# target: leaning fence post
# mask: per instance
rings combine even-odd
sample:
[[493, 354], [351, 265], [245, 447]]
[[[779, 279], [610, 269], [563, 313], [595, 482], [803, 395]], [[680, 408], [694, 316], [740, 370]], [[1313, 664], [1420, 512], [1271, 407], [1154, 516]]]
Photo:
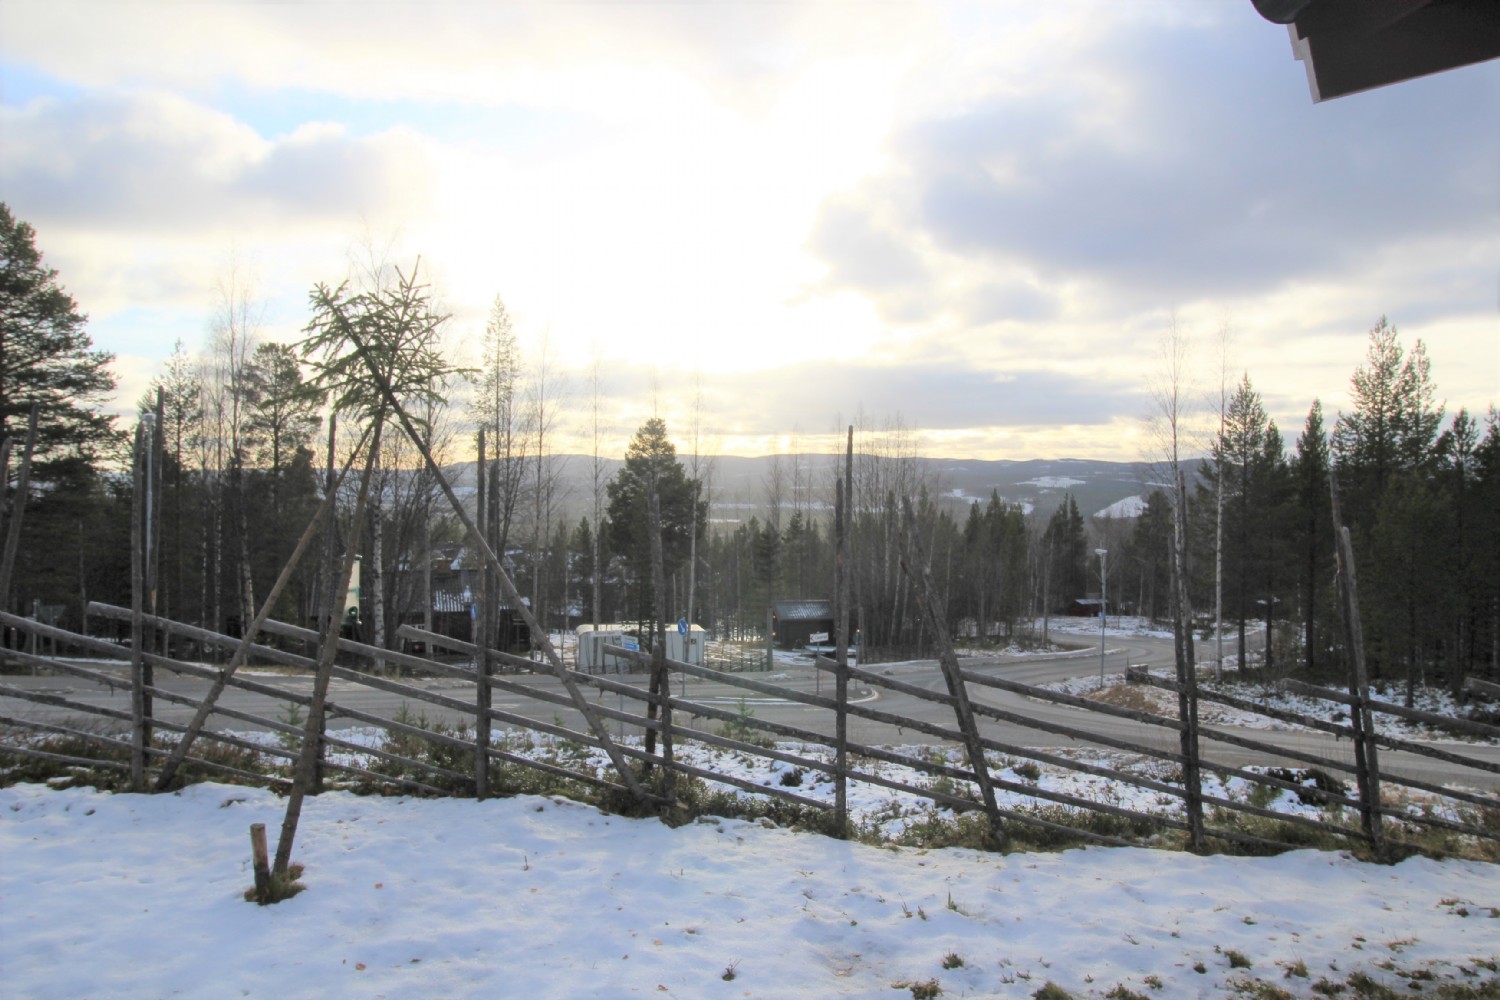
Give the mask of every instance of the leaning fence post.
[[1005, 832], [1002, 825], [981, 738], [955, 652], [946, 625], [946, 611], [936, 591], [917, 530], [915, 514], [910, 498], [903, 498], [901, 565], [916, 584], [918, 603], [930, 623], [944, 676], [960, 730], [963, 736], [975, 783], [979, 788], [990, 826], [990, 836], [996, 846], [1004, 846]]
[[848, 692], [849, 598], [847, 560], [847, 541], [850, 518], [848, 507], [851, 493], [847, 479], [852, 447], [852, 424], [849, 429], [849, 442], [846, 454], [846, 476], [836, 482], [835, 530], [836, 542], [835, 566], [836, 632], [835, 712], [835, 817], [839, 837], [846, 837], [848, 828], [847, 795], [847, 714]]
[[150, 451], [152, 436], [148, 426], [151, 422], [144, 414], [136, 429], [133, 453], [133, 475], [131, 527], [131, 588], [132, 592], [131, 645], [132, 733], [131, 784], [135, 791], [144, 791], [148, 752], [152, 739], [151, 725], [152, 699], [148, 689], [153, 681], [151, 665], [144, 656], [144, 610], [149, 513], [150, 507], [148, 496], [151, 484]]
[[264, 624], [322, 525], [325, 534], [331, 536], [333, 526], [330, 519], [335, 507], [337, 490], [368, 438], [363, 436], [354, 447], [344, 467], [334, 477], [335, 416], [330, 417], [328, 479], [323, 500], [265, 598], [255, 618], [244, 631], [230, 661], [219, 673], [202, 699], [191, 721], [158, 773], [156, 787], [158, 791], [166, 790], [234, 673], [247, 662], [249, 651]]
[[1349, 651], [1349, 689], [1353, 702], [1350, 713], [1353, 730], [1356, 770], [1360, 793], [1361, 826], [1374, 851], [1380, 855], [1385, 849], [1380, 810], [1380, 783], [1377, 751], [1374, 739], [1373, 718], [1369, 705], [1369, 691], [1358, 602], [1353, 551], [1349, 529], [1342, 525], [1336, 470], [1330, 468], [1329, 479], [1335, 538], [1335, 580], [1346, 647]]
[[659, 491], [653, 486], [648, 499], [648, 520], [651, 549], [655, 627], [652, 644], [650, 691], [659, 700], [660, 712], [662, 771], [662, 793], [669, 808], [676, 805], [676, 783], [670, 685], [665, 656], [665, 576]]
[[[490, 710], [493, 702], [490, 683], [491, 669], [489, 650], [491, 635], [491, 591], [489, 566], [481, 560], [477, 592], [473, 594], [476, 690], [476, 713], [474, 777], [476, 799], [483, 800], [488, 797], [488, 770], [491, 729]], [[488, 478], [485, 427], [479, 427], [477, 441], [477, 478], [476, 513], [480, 532], [486, 530], [490, 523], [487, 490]]]
[[321, 759], [326, 731], [325, 704], [337, 652], [340, 623], [334, 590], [341, 583], [346, 585], [352, 572], [363, 525], [375, 458], [380, 446], [383, 414], [377, 413], [349, 532], [349, 543], [336, 577], [332, 577], [325, 606], [331, 612], [324, 623], [311, 696], [299, 757], [296, 763], [274, 862], [275, 874], [285, 877], [289, 870], [291, 854], [304, 798], [311, 791], [315, 791], [321, 782]]
[[[165, 448], [165, 410], [164, 389], [158, 385], [155, 408], [152, 412], [153, 420], [149, 474], [151, 487], [148, 494], [146, 563], [145, 576], [147, 600], [146, 609], [151, 616], [163, 613], [161, 570], [161, 541], [164, 518], [163, 501], [163, 472]], [[163, 655], [168, 653], [168, 636], [164, 631], [153, 627], [152, 648]]]
[[[320, 605], [324, 618], [319, 624], [325, 646], [331, 623], [335, 646], [343, 613], [352, 567], [340, 570], [341, 562], [338, 553], [338, 488], [340, 480], [336, 480], [337, 410], [330, 415], [325, 468], [325, 523], [323, 549], [319, 572], [325, 583]], [[378, 458], [382, 420], [376, 419], [360, 440], [370, 448], [357, 496], [363, 497]], [[316, 750], [311, 759], [311, 787], [315, 793], [322, 790], [324, 778], [323, 761], [326, 720], [319, 720], [316, 735]], [[355, 553], [361, 536], [358, 527], [351, 527], [348, 552]], [[317, 674], [321, 667], [323, 648], [320, 644], [315, 659], [319, 665], [315, 670], [314, 691], [317, 687]], [[362, 500], [356, 502], [354, 524], [358, 524], [363, 512]], [[352, 469], [359, 449], [357, 444], [350, 456], [346, 469]], [[311, 728], [305, 728], [303, 754], [306, 741], [314, 736]], [[278, 861], [278, 872], [286, 875], [286, 863]], [[314, 712], [310, 708], [307, 722], [311, 723]], [[282, 847], [278, 840], [278, 855]]]
[[[480, 554], [493, 570], [497, 584], [536, 638], [554, 675], [560, 680], [571, 701], [609, 757], [621, 780], [640, 802], [650, 802], [652, 797], [641, 785], [626, 759], [609, 735], [607, 728], [572, 679], [537, 618], [525, 604], [497, 554], [480, 535]], [[417, 433], [410, 417], [397, 397], [388, 377], [371, 358], [358, 331], [339, 310], [334, 308], [335, 322], [363, 357], [373, 380], [390, 411], [396, 415], [407, 437], [419, 451], [427, 468], [444, 493], [455, 515], [466, 530], [474, 531], [472, 522], [422, 436]]]
[[1182, 727], [1180, 741], [1181, 752], [1186, 761], [1183, 775], [1190, 840], [1192, 850], [1202, 850], [1204, 846], [1204, 827], [1197, 708], [1196, 670], [1192, 655], [1193, 648], [1191, 608], [1187, 584], [1186, 500], [1185, 477], [1179, 469], [1176, 484], [1176, 516], [1174, 520], [1174, 551], [1176, 623], [1176, 664], [1179, 686], [1179, 716]]

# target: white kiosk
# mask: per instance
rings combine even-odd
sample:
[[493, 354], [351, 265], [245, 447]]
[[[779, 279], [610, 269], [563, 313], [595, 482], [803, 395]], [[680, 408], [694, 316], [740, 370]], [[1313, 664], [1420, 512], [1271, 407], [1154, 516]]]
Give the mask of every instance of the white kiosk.
[[628, 672], [633, 668], [629, 659], [604, 652], [606, 646], [617, 646], [629, 649], [640, 649], [639, 640], [633, 635], [627, 635], [624, 630], [625, 626], [618, 624], [583, 624], [576, 627], [577, 642], [576, 649], [577, 669], [585, 673]]

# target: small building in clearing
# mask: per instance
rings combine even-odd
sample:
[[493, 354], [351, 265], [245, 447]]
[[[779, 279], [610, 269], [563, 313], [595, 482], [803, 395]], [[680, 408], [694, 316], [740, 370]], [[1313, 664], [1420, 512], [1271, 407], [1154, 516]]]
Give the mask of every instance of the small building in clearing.
[[821, 599], [775, 600], [772, 605], [772, 631], [774, 644], [781, 649], [800, 649], [809, 645], [827, 645], [835, 640], [836, 628], [831, 600]]

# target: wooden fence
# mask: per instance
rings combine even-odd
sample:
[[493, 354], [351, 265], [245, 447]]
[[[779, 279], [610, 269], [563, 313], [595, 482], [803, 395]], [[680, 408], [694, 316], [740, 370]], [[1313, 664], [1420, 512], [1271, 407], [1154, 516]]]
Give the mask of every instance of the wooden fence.
[[[1339, 724], [1221, 693], [1192, 691], [1193, 709], [1180, 717], [1121, 707], [1011, 681], [998, 669], [955, 666], [948, 691], [938, 692], [868, 668], [847, 667], [848, 681], [945, 707], [954, 713], [947, 725], [886, 711], [874, 703], [803, 691], [760, 677], [668, 660], [669, 681], [656, 696], [623, 676], [566, 671], [566, 681], [593, 689], [594, 724], [570, 725], [561, 716], [579, 709], [570, 692], [538, 687], [532, 674], [551, 677], [549, 667], [492, 649], [484, 659], [471, 644], [408, 627], [401, 634], [459, 658], [458, 665], [341, 639], [321, 717], [306, 725], [314, 700], [259, 672], [251, 676], [164, 655], [159, 650], [192, 647], [230, 657], [241, 640], [135, 611], [142, 624], [140, 646], [76, 634], [14, 615], [0, 613], [0, 625], [37, 639], [52, 655], [6, 650], [12, 665], [78, 681], [86, 696], [40, 690], [0, 677], [0, 698], [28, 703], [0, 716], [0, 760], [43, 759], [70, 766], [131, 771], [147, 789], [188, 727], [179, 717], [203, 710], [204, 696], [184, 692], [181, 681], [215, 682], [263, 700], [255, 711], [216, 704], [183, 766], [235, 780], [290, 785], [278, 763], [296, 761], [307, 733], [314, 732], [321, 778], [426, 794], [492, 795], [497, 764], [627, 797], [644, 784], [660, 809], [673, 809], [677, 786], [648, 776], [698, 779], [827, 819], [825, 829], [848, 830], [845, 789], [852, 783], [873, 786], [988, 819], [996, 847], [1018, 823], [1072, 839], [1112, 844], [1148, 843], [1170, 830], [1199, 850], [1232, 843], [1249, 850], [1292, 848], [1329, 835], [1382, 850], [1405, 847], [1420, 828], [1500, 841], [1500, 797], [1463, 786], [1493, 783], [1500, 765], [1457, 743], [1442, 747], [1389, 736], [1351, 723], [1361, 708], [1488, 740], [1500, 739], [1500, 729], [1325, 689], [1289, 682], [1299, 693], [1342, 704], [1351, 724]], [[1147, 810], [1007, 779], [996, 758], [1037, 762], [1141, 790], [1177, 807]], [[1336, 737], [1355, 754], [1299, 750], [1287, 740], [1197, 723], [1197, 703], [1214, 704]], [[316, 670], [317, 632], [267, 620], [249, 662], [307, 676]], [[1001, 740], [997, 723], [1007, 723], [1166, 764], [1166, 777]], [[682, 749], [694, 744], [827, 777], [813, 788], [767, 784], [682, 760]], [[802, 726], [758, 718], [744, 707], [681, 694], [683, 677], [717, 682], [746, 694], [800, 704], [813, 711]], [[965, 749], [963, 759], [841, 739], [850, 718], [880, 723]], [[592, 749], [608, 749], [598, 723], [619, 734], [612, 747], [631, 770], [524, 752], [496, 729]], [[1441, 761], [1452, 779], [1427, 782], [1376, 764], [1386, 750]], [[1114, 716], [1170, 737], [1162, 741], [1110, 737], [1091, 730], [1091, 716]], [[1263, 770], [1215, 757], [1216, 746], [1252, 751], [1304, 770]], [[1280, 790], [1314, 798], [1325, 808], [1314, 818], [1266, 805]], [[1246, 781], [1268, 793], [1228, 796], [1191, 780], [1199, 773]], [[1077, 721], [1051, 722], [1026, 709], [1037, 701], [1077, 709]], [[1132, 683], [1183, 695], [1176, 682], [1133, 669]], [[96, 620], [132, 621], [132, 609], [96, 604], [88, 609]], [[372, 692], [400, 698], [403, 710], [383, 714], [366, 706]], [[385, 740], [356, 739], [330, 722], [383, 731]], [[527, 698], [531, 714], [491, 704], [495, 695]], [[608, 651], [649, 669], [651, 654], [612, 647]], [[1307, 773], [1348, 777], [1309, 789], [1301, 779]], [[1204, 746], [1192, 762], [1173, 746]], [[819, 657], [814, 666], [832, 676], [838, 664]], [[886, 764], [908, 769], [915, 777], [892, 774]], [[995, 703], [996, 693], [1023, 696]], [[966, 726], [961, 706], [978, 722]]]

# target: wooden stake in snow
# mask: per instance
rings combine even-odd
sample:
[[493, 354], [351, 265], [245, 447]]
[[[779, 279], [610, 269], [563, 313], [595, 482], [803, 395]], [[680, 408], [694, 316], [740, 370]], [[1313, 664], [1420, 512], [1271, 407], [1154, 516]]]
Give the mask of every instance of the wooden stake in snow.
[[263, 904], [268, 901], [271, 889], [271, 875], [265, 825], [261, 823], [255, 823], [250, 826], [250, 835], [252, 846], [252, 860], [254, 873], [256, 901]]

